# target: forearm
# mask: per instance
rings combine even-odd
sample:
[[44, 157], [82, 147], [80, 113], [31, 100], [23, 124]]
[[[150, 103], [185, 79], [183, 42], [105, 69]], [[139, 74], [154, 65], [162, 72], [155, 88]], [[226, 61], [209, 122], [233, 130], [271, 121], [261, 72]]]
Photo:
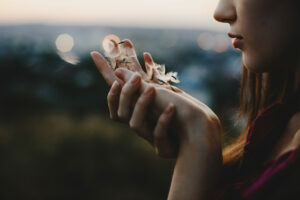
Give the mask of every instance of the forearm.
[[218, 179], [221, 167], [221, 161], [219, 153], [214, 152], [210, 154], [208, 152], [203, 154], [203, 153], [194, 151], [197, 149], [189, 148], [179, 154], [175, 166], [173, 174], [172, 181], [169, 193], [168, 200], [179, 200], [210, 199], [212, 195], [214, 188], [215, 184]]
[[[208, 137], [213, 136], [220, 135], [212, 132], [216, 131], [219, 132], [221, 131], [217, 129], [214, 130], [212, 129], [208, 132], [204, 133], [202, 128], [198, 126], [196, 128], [191, 130], [187, 130], [187, 132], [197, 132], [200, 134], [194, 134], [195, 137], [187, 139], [181, 140], [185, 142], [180, 144], [179, 154], [178, 155], [174, 170], [170, 189], [169, 193], [168, 200], [179, 200], [210, 199], [213, 194], [214, 188], [218, 180], [222, 165], [221, 137]], [[208, 133], [208, 135], [204, 134]]]

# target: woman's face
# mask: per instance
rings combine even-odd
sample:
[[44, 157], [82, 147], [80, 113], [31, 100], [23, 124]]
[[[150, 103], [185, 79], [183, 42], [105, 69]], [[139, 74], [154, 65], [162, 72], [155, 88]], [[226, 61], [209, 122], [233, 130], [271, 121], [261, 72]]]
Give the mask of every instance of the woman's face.
[[219, 3], [215, 11], [214, 16], [217, 21], [228, 23], [230, 27], [229, 35], [234, 38], [233, 43], [234, 46], [242, 51], [242, 61], [246, 68], [252, 71], [259, 72], [266, 72], [285, 67], [297, 61], [299, 54], [299, 36], [300, 30], [298, 21], [300, 16], [297, 12], [298, 0], [219, 0]]

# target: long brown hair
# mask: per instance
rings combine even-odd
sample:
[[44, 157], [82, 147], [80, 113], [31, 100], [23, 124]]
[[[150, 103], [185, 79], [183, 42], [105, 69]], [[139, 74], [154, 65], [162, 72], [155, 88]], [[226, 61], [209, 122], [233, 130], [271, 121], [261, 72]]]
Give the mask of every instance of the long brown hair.
[[265, 108], [274, 103], [286, 103], [293, 100], [297, 100], [298, 104], [297, 105], [299, 108], [300, 78], [300, 74], [299, 65], [292, 65], [291, 67], [266, 73], [257, 73], [250, 71], [244, 66], [242, 66], [241, 86], [240, 95], [240, 99], [239, 118], [246, 115], [247, 121], [246, 126], [238, 138], [230, 145], [223, 150], [223, 162], [224, 166], [233, 166], [239, 163], [242, 159], [248, 133], [250, 125], [260, 112]]

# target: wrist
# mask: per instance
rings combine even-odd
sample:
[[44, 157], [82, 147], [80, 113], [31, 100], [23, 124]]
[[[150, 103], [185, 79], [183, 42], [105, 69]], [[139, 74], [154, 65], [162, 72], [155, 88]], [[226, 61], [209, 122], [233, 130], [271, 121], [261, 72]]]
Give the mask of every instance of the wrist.
[[212, 151], [219, 151], [221, 148], [221, 139], [222, 131], [220, 122], [217, 116], [213, 113], [206, 114], [208, 113], [194, 110], [186, 119], [184, 124], [178, 124], [178, 130], [181, 130], [179, 135], [179, 139], [180, 145], [184, 147], [188, 147], [196, 149], [197, 148], [206, 149]]

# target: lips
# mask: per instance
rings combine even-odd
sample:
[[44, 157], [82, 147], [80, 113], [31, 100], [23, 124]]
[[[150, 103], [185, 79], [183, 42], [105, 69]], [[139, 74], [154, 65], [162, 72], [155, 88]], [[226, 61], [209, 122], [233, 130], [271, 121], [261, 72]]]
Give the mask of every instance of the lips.
[[243, 46], [243, 37], [241, 35], [230, 33], [228, 33], [228, 35], [231, 39], [232, 37], [232, 45], [235, 47], [233, 48], [241, 49]]

